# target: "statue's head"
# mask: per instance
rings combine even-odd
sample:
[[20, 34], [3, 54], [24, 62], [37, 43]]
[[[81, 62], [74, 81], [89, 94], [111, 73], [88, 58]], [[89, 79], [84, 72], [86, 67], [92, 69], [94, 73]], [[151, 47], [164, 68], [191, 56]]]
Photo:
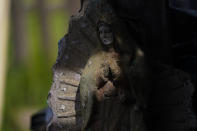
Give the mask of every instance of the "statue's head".
[[112, 30], [109, 24], [108, 24], [104, 22], [99, 22], [98, 27], [98, 32], [100, 39], [102, 43], [102, 44], [107, 45], [109, 45], [113, 43], [114, 42], [114, 38]]

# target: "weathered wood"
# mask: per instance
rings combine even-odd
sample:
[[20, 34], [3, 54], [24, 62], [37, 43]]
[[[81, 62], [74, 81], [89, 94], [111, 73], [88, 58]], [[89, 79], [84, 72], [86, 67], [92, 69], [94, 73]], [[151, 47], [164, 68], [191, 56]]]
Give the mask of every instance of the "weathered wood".
[[[87, 131], [144, 131], [148, 130], [155, 131], [172, 131], [177, 129], [180, 131], [187, 131], [196, 128], [196, 118], [191, 107], [188, 106], [192, 104], [192, 96], [195, 88], [190, 83], [190, 77], [184, 72], [162, 64], [142, 50], [138, 47], [138, 43], [133, 39], [125, 23], [118, 16], [107, 0], [84, 0], [82, 10], [77, 14], [72, 17], [70, 21], [68, 34], [59, 42], [59, 49], [57, 61], [53, 68], [53, 82], [51, 90], [49, 94], [48, 101], [49, 105], [53, 111], [53, 117], [49, 126], [49, 130], [61, 130], [74, 131], [78, 130]], [[148, 22], [146, 24], [155, 35], [163, 38], [155, 40], [151, 34], [145, 36], [150, 38], [149, 44], [153, 44], [166, 38], [166, 29], [163, 28], [167, 23], [162, 26], [162, 18], [156, 20], [161, 22], [159, 26], [160, 31], [165, 31], [164, 36], [157, 33], [156, 27], [152, 28], [151, 20], [145, 17]], [[158, 10], [165, 15], [164, 7]], [[147, 57], [151, 57], [151, 62], [147, 63]], [[154, 6], [147, 4], [148, 8]], [[168, 94], [172, 100], [168, 100]], [[167, 50], [165, 47], [163, 51]]]
[[[124, 90], [130, 90], [129, 83], [125, 70], [127, 70], [132, 54], [135, 54], [136, 47], [135, 46], [135, 42], [129, 35], [128, 31], [121, 20], [119, 20], [110, 5], [104, 1], [98, 1], [90, 0], [84, 2], [82, 10], [78, 14], [71, 18], [68, 35], [65, 36], [59, 43], [59, 53], [57, 62], [54, 66], [54, 75], [52, 88], [49, 94], [48, 102], [54, 113], [54, 116], [52, 122], [57, 130], [57, 125], [67, 130], [80, 130], [83, 124], [83, 130], [89, 128], [94, 131], [96, 125], [94, 124], [89, 127], [88, 124], [94, 116], [90, 116], [95, 112], [93, 103], [100, 105], [97, 111], [102, 113], [95, 119], [103, 118], [99, 120], [102, 125], [102, 120], [109, 121], [98, 128], [100, 129], [121, 130], [128, 130], [132, 129], [139, 130], [144, 130], [143, 119], [142, 113], [135, 113], [135, 107], [138, 105], [133, 105], [132, 98], [127, 98], [132, 94], [124, 93]], [[104, 101], [105, 97], [102, 96], [102, 90], [107, 93], [111, 92], [107, 86], [99, 91], [101, 91], [101, 102], [97, 103], [94, 99], [94, 95], [97, 91], [96, 81], [99, 71], [105, 70], [105, 68], [100, 69], [100, 65], [110, 69], [116, 75], [113, 84], [118, 83], [115, 90], [120, 90], [115, 92], [119, 93], [118, 97], [110, 98], [110, 101]], [[114, 37], [112, 49], [114, 51], [107, 51], [99, 37], [98, 27], [99, 29], [99, 22], [103, 22], [107, 24], [112, 28]], [[63, 97], [61, 97], [61, 90], [65, 85], [65, 88], [75, 88], [76, 84], [81, 80], [80, 85], [81, 99], [79, 98], [76, 92], [72, 95], [77, 95], [76, 97], [69, 97], [72, 93]], [[82, 104], [75, 106], [80, 107], [86, 105], [88, 100], [88, 108], [78, 109], [73, 106], [72, 102], [80, 101], [82, 99]], [[64, 109], [66, 114], [75, 110], [75, 116], [69, 117], [61, 114]], [[125, 99], [131, 99], [131, 103], [127, 105], [124, 105]], [[138, 118], [137, 124], [129, 117], [134, 115], [136, 120]], [[75, 81], [69, 81], [70, 77]], [[114, 124], [110, 125], [110, 119]], [[122, 71], [117, 71], [119, 67]], [[78, 74], [77, 81], [75, 76]], [[106, 115], [107, 111], [110, 116]], [[113, 111], [113, 115], [109, 113]], [[75, 124], [75, 128], [71, 127]], [[81, 114], [82, 111], [82, 118], [80, 118]], [[81, 78], [81, 74], [84, 78]], [[105, 107], [105, 103], [108, 103]], [[104, 112], [101, 110], [107, 110]], [[95, 123], [95, 120], [91, 122]], [[120, 124], [116, 124], [120, 122]]]

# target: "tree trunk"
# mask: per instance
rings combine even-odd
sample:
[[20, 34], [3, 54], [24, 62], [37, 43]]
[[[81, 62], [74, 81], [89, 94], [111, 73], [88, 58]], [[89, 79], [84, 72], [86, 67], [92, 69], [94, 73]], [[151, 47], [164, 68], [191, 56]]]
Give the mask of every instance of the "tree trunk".
[[[188, 131], [196, 128], [196, 117], [190, 105], [192, 105], [192, 96], [194, 92], [194, 87], [187, 73], [174, 68], [154, 59], [143, 50], [141, 50], [139, 45], [133, 35], [128, 29], [126, 24], [121, 18], [120, 20], [113, 8], [104, 0], [97, 1], [85, 0], [81, 11], [71, 18], [68, 33], [58, 44], [59, 48], [57, 61], [53, 68], [53, 83], [48, 98], [48, 103], [53, 112], [53, 116], [48, 127], [50, 131], [56, 130], [79, 131], [77, 130], [88, 131], [152, 131], [172, 131], [176, 130], [183, 131]], [[160, 30], [150, 28], [153, 26], [146, 16], [147, 23], [144, 23], [151, 29], [146, 32], [151, 31], [156, 33]], [[161, 30], [160, 34], [164, 33], [164, 36], [161, 35], [158, 41], [163, 40], [166, 34], [163, 22], [160, 26]], [[155, 43], [151, 34], [145, 34], [151, 41]], [[162, 8], [158, 14], [165, 14]], [[146, 62], [151, 59], [146, 57], [151, 57], [152, 61]], [[156, 20], [161, 22], [162, 18]], [[163, 52], [168, 49], [164, 48]], [[157, 36], [158, 34], [153, 34]]]
[[1, 0], [0, 3], [0, 21], [1, 25], [0, 36], [0, 127], [1, 129], [2, 115], [3, 117], [2, 112], [3, 107], [4, 93], [5, 84], [6, 70], [6, 61], [7, 51], [8, 35], [9, 18], [9, 7], [10, 3], [9, 2], [11, 1], [7, 0]]
[[19, 64], [23, 63], [26, 59], [27, 53], [28, 55], [27, 48], [27, 36], [25, 24], [26, 12], [24, 11], [24, 7], [22, 6], [21, 1], [19, 1], [13, 0], [11, 3], [11, 9], [13, 29], [11, 30], [13, 30], [14, 50], [14, 63], [18, 65]]

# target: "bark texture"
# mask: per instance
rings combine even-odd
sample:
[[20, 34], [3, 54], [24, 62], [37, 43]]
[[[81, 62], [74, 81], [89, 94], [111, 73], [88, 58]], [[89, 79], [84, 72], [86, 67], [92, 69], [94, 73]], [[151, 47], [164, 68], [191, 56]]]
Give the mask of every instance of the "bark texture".
[[[57, 130], [75, 131], [79, 130], [88, 131], [140, 131], [172, 131], [176, 130], [183, 131], [189, 131], [196, 128], [196, 118], [191, 107], [191, 101], [194, 89], [189, 77], [186, 73], [168, 66], [156, 62], [152, 63], [147, 62], [146, 54], [139, 48], [137, 43], [132, 37], [123, 21], [117, 16], [112, 7], [108, 4], [106, 0], [85, 0], [81, 11], [76, 15], [71, 18], [68, 34], [58, 42], [59, 49], [57, 61], [53, 68], [53, 83], [48, 98], [48, 103], [53, 112], [53, 116], [47, 128], [52, 131]], [[104, 23], [112, 29], [113, 35], [113, 42], [109, 45], [105, 45], [105, 40], [101, 40], [99, 32], [99, 27], [100, 23]]]

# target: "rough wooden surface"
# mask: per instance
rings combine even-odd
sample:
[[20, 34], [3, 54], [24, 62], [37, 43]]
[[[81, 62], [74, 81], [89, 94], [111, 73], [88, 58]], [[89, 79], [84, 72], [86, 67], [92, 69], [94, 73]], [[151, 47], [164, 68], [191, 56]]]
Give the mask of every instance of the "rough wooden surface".
[[[125, 84], [122, 77], [125, 74], [118, 72], [118, 68], [125, 68], [120, 70], [126, 70], [127, 66], [123, 67], [120, 63], [124, 63], [124, 65], [129, 64], [129, 60], [135, 51], [135, 43], [131, 37], [129, 36], [126, 28], [122, 22], [118, 18], [113, 11], [113, 9], [104, 1], [98, 1], [90, 0], [84, 2], [82, 10], [75, 16], [72, 17], [70, 22], [68, 34], [59, 42], [59, 50], [57, 62], [54, 66], [53, 84], [48, 98], [48, 102], [54, 113], [54, 117], [51, 123], [56, 126], [58, 125], [63, 129], [72, 130], [76, 130], [81, 128], [80, 124], [83, 124], [84, 129], [86, 124], [82, 123], [84, 121], [88, 121], [90, 120], [84, 116], [92, 114], [91, 110], [88, 110], [84, 115], [82, 112], [83, 118], [82, 120], [81, 116], [81, 112], [85, 111], [80, 109], [81, 105], [83, 106], [86, 100], [82, 99], [89, 93], [92, 97], [95, 93], [96, 86], [95, 88], [91, 87], [96, 83], [90, 80], [98, 78], [90, 73], [100, 69], [100, 64], [108, 68], [109, 64], [112, 72], [116, 75], [114, 79], [118, 79], [122, 79], [122, 80], [116, 80], [116, 83], [124, 84], [125, 88], [129, 88], [128, 85], [127, 76], [125, 79]], [[112, 49], [114, 50], [112, 54], [109, 52], [104, 50], [102, 43], [99, 38], [98, 33], [98, 26], [100, 21], [109, 24], [113, 30], [115, 40], [114, 41]], [[121, 99], [117, 98], [116, 97], [112, 99], [112, 103], [119, 103], [118, 105], [117, 112], [124, 112], [124, 110], [130, 114], [130, 108], [132, 108], [131, 112], [133, 112], [134, 104], [132, 107], [122, 106], [125, 98], [124, 94], [120, 94]], [[83, 72], [87, 72], [91, 75], [86, 76], [92, 78], [84, 83], [90, 82], [90, 86], [84, 86], [82, 80], [82, 88], [80, 88], [81, 94], [81, 99], [84, 103], [80, 104], [79, 96], [77, 93], [77, 91], [82, 74], [86, 74]], [[115, 125], [111, 127], [111, 131], [115, 129], [116, 122], [120, 121], [120, 114], [115, 115], [111, 115], [116, 118], [114, 123]], [[94, 98], [87, 96], [88, 102], [94, 102]], [[84, 71], [84, 68], [89, 66], [95, 68], [88, 71], [88, 69]], [[113, 57], [119, 56], [120, 54], [121, 58], [118, 58], [113, 61]], [[130, 120], [126, 123], [122, 122], [123, 126], [125, 124], [129, 125]], [[128, 117], [124, 119], [129, 119], [129, 114], [123, 114]], [[105, 64], [105, 57], [107, 57], [106, 60], [109, 61]], [[119, 84], [117, 88], [121, 89], [121, 85]], [[109, 106], [103, 107], [107, 109], [110, 105]], [[90, 59], [94, 59], [92, 61], [92, 65]], [[93, 108], [91, 104], [88, 105]], [[110, 61], [112, 62], [110, 66]], [[124, 127], [125, 129], [129, 128]], [[121, 101], [123, 101], [121, 105]], [[117, 111], [113, 111], [114, 113]], [[51, 128], [54, 126], [50, 126]]]
[[[54, 113], [51, 122], [48, 127], [51, 131], [55, 130], [78, 131], [76, 130], [93, 131], [144, 131], [148, 130], [153, 131], [173, 131], [178, 129], [180, 131], [188, 131], [196, 127], [196, 118], [192, 110], [191, 101], [194, 90], [193, 86], [190, 82], [190, 78], [186, 73], [181, 71], [156, 62], [151, 65], [147, 65], [146, 60], [146, 55], [138, 46], [122, 20], [118, 18], [109, 4], [104, 0], [84, 0], [82, 10], [76, 15], [71, 18], [68, 34], [58, 43], [59, 49], [57, 61], [53, 68], [53, 82], [48, 99], [48, 103]], [[106, 23], [112, 30], [114, 38], [112, 45], [106, 45], [100, 40], [100, 36], [98, 30], [99, 23]], [[110, 37], [112, 34], [108, 32]]]

